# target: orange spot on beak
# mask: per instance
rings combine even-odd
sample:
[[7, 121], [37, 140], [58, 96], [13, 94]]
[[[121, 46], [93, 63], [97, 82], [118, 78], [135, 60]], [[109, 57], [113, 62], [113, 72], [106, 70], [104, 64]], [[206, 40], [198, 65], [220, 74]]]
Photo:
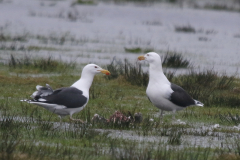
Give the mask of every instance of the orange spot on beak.
[[145, 60], [145, 57], [144, 56], [140, 56], [139, 55], [138, 60], [142, 61], [140, 60]]
[[112, 74], [107, 70], [103, 70], [105, 69], [101, 70], [101, 73], [108, 75]]

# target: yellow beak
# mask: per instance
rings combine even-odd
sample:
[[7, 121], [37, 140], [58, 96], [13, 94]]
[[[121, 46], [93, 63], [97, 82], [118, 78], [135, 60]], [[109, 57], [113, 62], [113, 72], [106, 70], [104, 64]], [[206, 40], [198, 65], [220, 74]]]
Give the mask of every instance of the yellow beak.
[[108, 75], [110, 75], [110, 72], [107, 70], [103, 70], [105, 69], [101, 70], [101, 73]]
[[140, 56], [139, 55], [138, 60], [142, 61], [140, 60], [145, 60], [145, 57], [144, 56]]

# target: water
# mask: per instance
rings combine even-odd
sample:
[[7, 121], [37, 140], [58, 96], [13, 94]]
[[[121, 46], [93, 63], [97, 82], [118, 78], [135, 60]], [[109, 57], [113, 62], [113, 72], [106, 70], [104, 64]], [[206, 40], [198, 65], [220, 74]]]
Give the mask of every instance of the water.
[[[10, 54], [23, 55], [27, 53], [36, 56], [48, 56], [49, 54], [67, 61], [74, 60], [80, 64], [93, 63], [101, 65], [105, 65], [110, 63], [113, 57], [121, 59], [127, 59], [132, 62], [136, 62], [137, 57], [144, 53], [128, 53], [123, 49], [126, 47], [130, 48], [139, 47], [143, 49], [152, 49], [162, 55], [168, 50], [177, 52], [182, 54], [188, 59], [197, 67], [201, 69], [213, 69], [221, 73], [226, 72], [228, 75], [239, 74], [240, 58], [240, 38], [236, 35], [240, 35], [240, 17], [238, 12], [221, 11], [196, 9], [188, 7], [180, 7], [176, 5], [163, 4], [137, 5], [129, 4], [119, 5], [103, 3], [99, 3], [95, 5], [78, 5], [72, 6], [70, 1], [45, 2], [26, 0], [19, 1], [15, 0], [7, 2], [2, 2], [0, 6], [0, 20], [1, 32], [5, 34], [16, 35], [24, 35], [25, 32], [27, 41], [13, 42], [1, 42], [1, 44], [8, 45], [15, 45], [27, 47], [32, 46], [51, 47], [55, 50], [44, 49], [28, 51], [0, 50], [0, 55], [1, 59], [7, 59]], [[175, 32], [175, 26], [186, 26], [191, 25], [196, 31], [196, 33]], [[198, 0], [205, 5], [207, 2]], [[61, 41], [62, 36], [66, 39]], [[70, 15], [75, 16], [73, 20]], [[235, 4], [235, 1], [230, 4]]]

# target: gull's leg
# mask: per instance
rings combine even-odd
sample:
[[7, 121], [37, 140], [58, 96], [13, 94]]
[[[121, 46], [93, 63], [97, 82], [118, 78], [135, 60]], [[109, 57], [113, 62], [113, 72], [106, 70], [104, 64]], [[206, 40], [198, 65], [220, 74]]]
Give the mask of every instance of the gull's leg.
[[61, 115], [57, 116], [60, 118], [60, 125], [62, 122], [62, 116]]
[[163, 123], [163, 110], [160, 109], [160, 123]]
[[64, 116], [59, 115], [58, 116], [60, 119], [60, 123], [58, 127], [57, 128], [62, 126], [62, 117]]
[[172, 118], [173, 122], [175, 120], [175, 116], [176, 110], [173, 110], [173, 114]]
[[60, 127], [62, 124], [62, 117], [63, 116], [59, 115], [60, 121]]
[[81, 121], [79, 122], [83, 123], [85, 122], [80, 119], [74, 119], [73, 120], [72, 115], [70, 115], [70, 120], [75, 121]]

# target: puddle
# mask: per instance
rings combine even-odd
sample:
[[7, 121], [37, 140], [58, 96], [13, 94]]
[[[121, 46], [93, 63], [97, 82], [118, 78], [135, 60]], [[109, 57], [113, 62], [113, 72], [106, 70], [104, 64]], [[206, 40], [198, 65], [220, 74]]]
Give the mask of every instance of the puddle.
[[[213, 125], [205, 126], [201, 124], [197, 124], [196, 123], [195, 128], [184, 128], [183, 130], [186, 134], [183, 133], [181, 137], [181, 144], [176, 146], [183, 148], [189, 146], [212, 147], [212, 148], [225, 147], [229, 147], [226, 143], [229, 139], [238, 138], [240, 134], [236, 133], [232, 133], [216, 132], [211, 131], [215, 128], [219, 126], [218, 125]], [[94, 130], [101, 133], [105, 133], [107, 132], [109, 137], [116, 139], [124, 139], [132, 141], [144, 142], [159, 143], [168, 144], [169, 136], [154, 135], [142, 136], [143, 133], [140, 130], [140, 132], [136, 130], [130, 130], [98, 129], [92, 129]], [[36, 125], [33, 124], [38, 122], [37, 121], [37, 120], [33, 118], [29, 117], [22, 117], [18, 116], [14, 117], [7, 117], [1, 116], [0, 121], [6, 121], [6, 119], [8, 119], [19, 122], [26, 123], [31, 123], [31, 128], [36, 128]], [[81, 129], [72, 123], [62, 122], [63, 123], [57, 122], [49, 122], [54, 125], [53, 126], [54, 129], [63, 130], [72, 130]], [[200, 134], [205, 132], [208, 132], [206, 136], [187, 135], [189, 133], [193, 133]], [[229, 129], [233, 129], [237, 127], [232, 127], [220, 126], [222, 128]], [[152, 133], [155, 134], [160, 131], [156, 131], [153, 129]], [[49, 123], [46, 121], [42, 121], [42, 123]], [[169, 127], [168, 132], [172, 129], [170, 128]], [[91, 124], [90, 123], [90, 127], [89, 130], [91, 128]], [[139, 132], [141, 135], [137, 134]], [[181, 132], [181, 130], [178, 131]]]

